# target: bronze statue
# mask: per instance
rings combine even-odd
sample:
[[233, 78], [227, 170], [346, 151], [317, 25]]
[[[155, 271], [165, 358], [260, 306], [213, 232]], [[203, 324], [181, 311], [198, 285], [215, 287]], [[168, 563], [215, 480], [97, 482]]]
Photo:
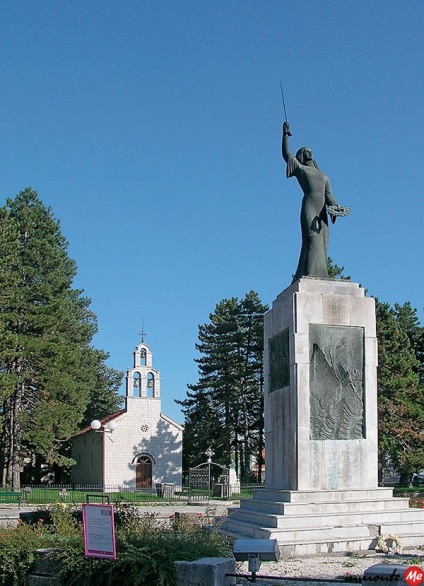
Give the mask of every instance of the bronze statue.
[[302, 244], [298, 266], [295, 274], [292, 283], [304, 276], [312, 276], [323, 278], [329, 278], [327, 261], [328, 255], [328, 214], [334, 224], [337, 216], [346, 216], [350, 210], [343, 206], [338, 205], [333, 195], [328, 177], [320, 171], [309, 147], [303, 147], [298, 150], [295, 157], [289, 152], [288, 138], [291, 134], [289, 125], [287, 121], [283, 123], [282, 155], [287, 165], [286, 174], [287, 178], [295, 176], [304, 194], [302, 202], [300, 219], [302, 236]]

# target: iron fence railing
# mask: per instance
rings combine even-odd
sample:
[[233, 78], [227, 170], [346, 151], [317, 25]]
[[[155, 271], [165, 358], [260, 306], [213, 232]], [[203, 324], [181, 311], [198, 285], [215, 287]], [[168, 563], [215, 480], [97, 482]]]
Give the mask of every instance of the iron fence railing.
[[[133, 487], [117, 485], [77, 484], [31, 485], [25, 485], [21, 487], [21, 499], [23, 504], [43, 504], [59, 502], [74, 503], [81, 503], [86, 502], [87, 494], [108, 494], [112, 500], [139, 503], [162, 501], [201, 501], [206, 499], [221, 498], [217, 495], [213, 485], [209, 488], [194, 488], [187, 485], [179, 486], [169, 483], [157, 484], [150, 488], [137, 489]], [[234, 487], [230, 486], [229, 495], [220, 495], [235, 500], [241, 497], [250, 497], [254, 489], [263, 488], [263, 485], [253, 484], [243, 484]], [[1, 491], [11, 490], [4, 487]]]

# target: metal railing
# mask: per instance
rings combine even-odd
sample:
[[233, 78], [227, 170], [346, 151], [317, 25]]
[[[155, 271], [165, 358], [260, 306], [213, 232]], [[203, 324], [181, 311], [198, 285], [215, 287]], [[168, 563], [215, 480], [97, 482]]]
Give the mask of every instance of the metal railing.
[[[87, 484], [26, 485], [21, 486], [22, 504], [44, 504], [60, 502], [73, 503], [85, 503], [87, 493], [107, 493], [112, 500], [130, 502], [141, 504], [149, 502], [177, 501], [196, 502], [220, 497], [213, 494], [213, 489], [193, 489], [187, 485], [179, 486], [169, 483], [157, 484], [150, 488], [136, 488], [132, 486]], [[253, 484], [244, 484], [236, 491], [230, 490], [230, 500], [236, 500], [241, 497], [248, 498], [252, 496], [252, 491], [259, 488], [263, 488], [263, 485]]]

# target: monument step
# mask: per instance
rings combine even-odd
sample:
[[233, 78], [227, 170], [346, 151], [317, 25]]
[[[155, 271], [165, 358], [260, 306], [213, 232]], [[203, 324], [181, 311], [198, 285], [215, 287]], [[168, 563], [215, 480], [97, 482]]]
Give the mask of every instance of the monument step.
[[[377, 538], [367, 538], [365, 539], [336, 540], [332, 542], [310, 542], [287, 544], [280, 544], [280, 554], [283, 556], [304, 556], [321, 554], [354, 552], [367, 551], [376, 549], [377, 542]], [[419, 544], [423, 544], [423, 535], [402, 536], [403, 548], [415, 548]]]
[[240, 501], [240, 509], [287, 516], [296, 515], [308, 515], [337, 513], [379, 511], [397, 510], [409, 508], [409, 498], [404, 498], [367, 499], [336, 501], [324, 502], [326, 501], [308, 503], [306, 502], [276, 502], [265, 500], [242, 498]]
[[[377, 538], [366, 538], [364, 539], [345, 539], [329, 541], [315, 541], [296, 543], [279, 543], [280, 555], [284, 557], [303, 557], [322, 554], [343, 554], [355, 552], [368, 551], [375, 549]], [[242, 538], [240, 534], [228, 531], [227, 534], [236, 539]], [[404, 545], [413, 547], [415, 542], [407, 543], [404, 541]], [[272, 538], [277, 538], [273, 536]]]
[[382, 523], [380, 527], [380, 534], [388, 534], [403, 535], [406, 533], [409, 535], [421, 533], [422, 541], [424, 541], [424, 510], [422, 510], [422, 515], [418, 518], [409, 522], [393, 520], [389, 522]]
[[340, 527], [379, 525], [393, 523], [404, 523], [415, 522], [420, 519], [419, 510], [411, 508], [402, 510], [376, 511], [372, 510], [357, 512], [350, 512], [326, 514], [309, 514], [293, 516], [281, 515], [276, 515], [258, 511], [250, 510], [245, 510], [240, 508], [232, 511], [229, 520], [234, 520], [248, 522], [253, 524], [272, 528], [291, 529], [303, 528], [307, 527], [314, 528], [333, 526]]
[[374, 488], [347, 489], [335, 490], [284, 490], [262, 489], [257, 489], [253, 491], [253, 500], [264, 500], [278, 502], [310, 502], [308, 503], [323, 502], [355, 501], [360, 500], [377, 500], [391, 498], [393, 495], [393, 488], [389, 487], [378, 487]]
[[232, 532], [255, 538], [267, 538], [277, 539], [279, 543], [303, 543], [309, 541], [328, 541], [332, 539], [361, 539], [373, 537], [368, 526], [335, 527], [330, 525], [319, 527], [292, 528], [288, 529], [278, 528], [274, 528], [267, 526], [262, 526], [246, 521], [239, 519], [229, 519], [224, 528]]
[[290, 530], [274, 529], [267, 527], [262, 527], [241, 521], [228, 523], [224, 530], [229, 534], [235, 537], [245, 536], [253, 538], [277, 539], [282, 555], [310, 555], [318, 553], [342, 552], [370, 550], [376, 548], [379, 535], [388, 533], [396, 535], [401, 538], [404, 547], [418, 547], [424, 545], [424, 534], [421, 522], [405, 524], [400, 523], [396, 524], [368, 527], [322, 527], [318, 529], [299, 529], [295, 531]]

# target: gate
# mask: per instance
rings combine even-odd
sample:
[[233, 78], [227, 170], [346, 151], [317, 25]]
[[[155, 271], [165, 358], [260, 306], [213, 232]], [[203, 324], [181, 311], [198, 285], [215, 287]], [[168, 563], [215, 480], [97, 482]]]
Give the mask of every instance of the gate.
[[205, 498], [209, 498], [211, 493], [210, 472], [210, 467], [204, 468], [189, 468], [189, 491], [190, 499], [195, 500], [201, 500]]

